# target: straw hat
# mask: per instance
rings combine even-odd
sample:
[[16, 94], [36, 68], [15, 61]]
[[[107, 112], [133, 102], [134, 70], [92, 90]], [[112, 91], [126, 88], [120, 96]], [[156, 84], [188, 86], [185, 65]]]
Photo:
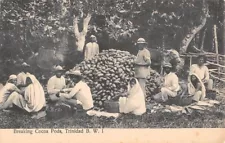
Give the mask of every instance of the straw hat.
[[172, 65], [169, 63], [164, 63], [163, 67], [167, 67], [172, 68]]
[[146, 44], [147, 43], [144, 38], [140, 38], [137, 40], [137, 44], [141, 43]]
[[9, 80], [17, 79], [17, 76], [15, 75], [10, 75], [9, 78]]
[[53, 70], [58, 71], [64, 71], [64, 69], [60, 66], [59, 65], [53, 68], [55, 69]]
[[72, 75], [82, 77], [82, 75], [80, 71], [78, 70], [73, 71], [67, 72], [68, 75]]
[[90, 38], [96, 38], [96, 36], [95, 35], [91, 35]]
[[25, 62], [23, 62], [22, 65], [24, 67], [30, 67], [30, 65]]

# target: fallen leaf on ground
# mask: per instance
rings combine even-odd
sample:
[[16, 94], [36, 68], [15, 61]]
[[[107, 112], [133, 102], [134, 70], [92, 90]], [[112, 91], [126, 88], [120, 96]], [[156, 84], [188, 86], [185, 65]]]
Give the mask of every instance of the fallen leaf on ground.
[[205, 109], [201, 107], [196, 105], [197, 106], [190, 106], [190, 108], [198, 110], [205, 110]]
[[207, 106], [212, 107], [214, 105], [203, 101], [199, 101], [197, 104], [197, 105], [202, 106]]

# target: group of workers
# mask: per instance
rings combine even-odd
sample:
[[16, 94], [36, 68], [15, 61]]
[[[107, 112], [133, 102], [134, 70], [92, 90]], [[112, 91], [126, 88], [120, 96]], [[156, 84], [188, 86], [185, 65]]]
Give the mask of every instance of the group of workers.
[[[38, 119], [46, 115], [46, 96], [43, 88], [40, 83], [32, 73], [31, 67], [25, 63], [22, 66], [21, 72], [17, 75], [11, 75], [5, 85], [0, 91], [0, 109], [6, 111], [10, 110], [11, 107], [16, 106], [32, 114], [32, 118]], [[93, 110], [94, 106], [91, 90], [84, 80], [80, 71], [71, 71], [65, 72], [63, 68], [59, 65], [55, 67], [55, 75], [48, 80], [47, 87], [47, 92], [50, 101], [56, 104], [54, 105], [66, 104], [75, 110], [79, 105], [89, 115], [102, 114]], [[145, 87], [146, 79], [150, 74], [151, 57], [147, 43], [144, 38], [139, 38], [136, 43], [139, 50], [134, 63], [135, 71], [135, 77], [129, 80], [127, 91], [123, 96], [118, 98], [119, 104], [119, 113], [131, 113], [137, 115], [143, 115], [146, 111], [146, 101], [145, 103], [146, 94]], [[209, 77], [209, 72], [207, 66], [204, 66], [205, 58], [202, 54], [198, 58], [198, 63], [191, 66], [187, 85], [185, 89], [187, 93], [180, 96], [187, 96], [193, 100], [190, 101], [196, 102], [205, 98], [207, 89], [211, 90], [213, 87], [213, 81]], [[179, 83], [179, 79], [172, 67], [171, 63], [168, 61], [163, 65], [165, 74], [164, 81], [160, 94], [152, 95], [152, 99], [158, 102], [167, 102], [170, 98], [174, 98], [181, 95], [177, 94], [181, 89]], [[91, 38], [91, 42], [86, 45], [84, 55], [85, 59], [88, 60], [92, 58], [99, 53], [99, 47], [97, 43], [96, 37], [92, 35]], [[65, 74], [68, 78], [64, 78]]]

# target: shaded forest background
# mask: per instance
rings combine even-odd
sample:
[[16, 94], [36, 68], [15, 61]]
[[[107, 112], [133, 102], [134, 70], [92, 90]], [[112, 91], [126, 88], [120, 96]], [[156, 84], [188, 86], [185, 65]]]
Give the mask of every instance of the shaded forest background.
[[80, 37], [75, 34], [75, 26], [74, 21], [77, 20], [79, 30], [85, 28], [85, 18], [90, 17], [87, 28], [87, 33], [83, 33], [87, 40], [81, 42], [88, 43], [90, 34], [96, 35], [101, 50], [114, 48], [112, 49], [126, 50], [135, 55], [137, 51], [134, 44], [139, 37], [145, 38], [149, 44], [149, 48], [158, 50], [169, 49], [175, 49], [179, 52], [183, 45], [185, 37], [195, 28], [202, 24], [202, 20], [206, 19], [206, 23], [202, 27], [200, 31], [196, 33], [188, 46], [186, 52], [193, 51], [194, 47], [199, 49], [202, 45], [205, 51], [215, 51], [213, 32], [213, 25], [217, 26], [217, 34], [220, 53], [224, 54], [224, 1], [222, 0], [125, 0], [94, 0], [90, 1], [86, 0], [1, 0], [0, 9], [0, 67], [0, 73], [2, 80], [12, 73], [19, 71], [21, 63], [25, 61], [32, 65], [32, 67], [38, 71], [43, 71], [47, 72], [51, 70], [52, 65], [58, 63], [70, 68], [82, 60], [82, 51], [78, 50], [77, 42], [79, 42]]

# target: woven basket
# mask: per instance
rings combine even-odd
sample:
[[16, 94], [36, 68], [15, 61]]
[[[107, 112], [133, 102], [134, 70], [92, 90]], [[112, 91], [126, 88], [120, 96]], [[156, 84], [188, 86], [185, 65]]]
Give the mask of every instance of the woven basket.
[[187, 95], [185, 96], [184, 97], [179, 99], [179, 103], [177, 103], [181, 106], [186, 106], [191, 104], [192, 102], [192, 98], [194, 97], [190, 96]]
[[105, 101], [104, 103], [104, 107], [105, 111], [109, 112], [110, 113], [119, 113], [119, 102], [117, 101]]
[[213, 99], [214, 100], [216, 98], [217, 92], [213, 90], [207, 90], [206, 93], [206, 98]]
[[48, 106], [46, 113], [47, 111], [47, 119], [55, 119], [55, 120], [70, 116], [72, 115], [72, 110], [66, 106], [61, 105], [59, 106], [49, 105], [51, 106]]

